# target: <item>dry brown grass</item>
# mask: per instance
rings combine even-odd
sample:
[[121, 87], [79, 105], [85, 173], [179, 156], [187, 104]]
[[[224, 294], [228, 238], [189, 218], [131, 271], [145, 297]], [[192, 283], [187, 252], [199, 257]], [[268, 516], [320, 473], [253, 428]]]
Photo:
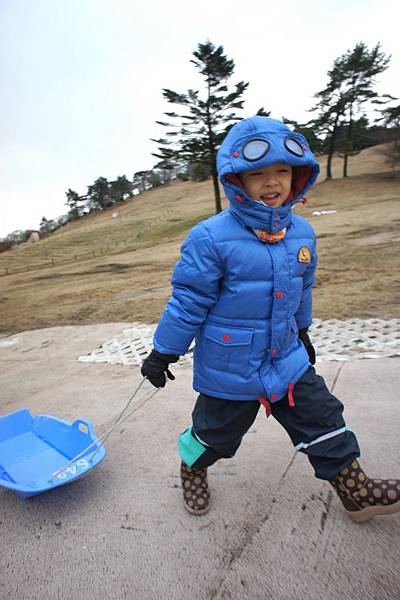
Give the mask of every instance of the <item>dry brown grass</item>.
[[[149, 323], [157, 321], [170, 292], [169, 282], [172, 268], [179, 255], [179, 248], [190, 227], [199, 220], [213, 213], [212, 184], [208, 181], [202, 183], [178, 182], [147, 192], [118, 208], [119, 218], [112, 219], [110, 210], [70, 224], [35, 245], [24, 245], [0, 255], [0, 271], [24, 268], [26, 264], [35, 266], [34, 270], [0, 277], [0, 304], [2, 316], [0, 330], [4, 334], [25, 330], [60, 325], [118, 321], [140, 321]], [[299, 205], [296, 210], [310, 220], [319, 238], [319, 260], [314, 315], [321, 318], [378, 317], [384, 318], [399, 317], [400, 285], [400, 217], [399, 180], [388, 175], [381, 155], [372, 148], [350, 160], [350, 178], [319, 183], [311, 194], [308, 205]], [[316, 217], [311, 212], [322, 209], [337, 210], [336, 214]], [[336, 173], [341, 164], [338, 159], [334, 167]]]

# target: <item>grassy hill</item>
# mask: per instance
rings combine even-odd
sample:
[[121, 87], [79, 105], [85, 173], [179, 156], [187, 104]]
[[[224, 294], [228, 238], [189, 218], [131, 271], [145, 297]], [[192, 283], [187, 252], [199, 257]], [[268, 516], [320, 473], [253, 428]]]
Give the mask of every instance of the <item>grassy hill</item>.
[[[202, 183], [176, 182], [145, 193], [122, 205], [69, 224], [36, 244], [23, 244], [0, 255], [0, 304], [2, 315], [0, 332], [5, 333], [57, 325], [120, 321], [141, 321], [149, 323], [157, 321], [170, 292], [169, 281], [172, 267], [179, 256], [179, 247], [191, 226], [214, 213], [214, 206], [211, 180]], [[310, 220], [319, 238], [319, 265], [315, 298], [315, 316], [323, 318], [372, 317], [399, 317], [400, 285], [399, 179], [387, 172], [383, 157], [375, 146], [350, 159], [350, 178], [323, 181], [325, 159], [321, 159], [322, 173], [321, 180], [310, 195], [308, 204], [296, 206], [296, 210]], [[312, 216], [314, 210], [337, 210], [333, 215]], [[334, 176], [340, 176], [341, 161], [335, 158]]]

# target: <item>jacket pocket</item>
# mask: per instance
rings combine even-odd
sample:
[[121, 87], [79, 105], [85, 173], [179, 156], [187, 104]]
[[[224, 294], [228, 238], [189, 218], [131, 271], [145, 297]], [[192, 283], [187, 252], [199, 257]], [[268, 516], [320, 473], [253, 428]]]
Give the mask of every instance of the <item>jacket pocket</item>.
[[249, 366], [252, 342], [254, 331], [251, 329], [221, 326], [223, 325], [206, 324], [204, 331], [204, 357], [206, 364], [215, 369], [240, 374], [247, 374]]

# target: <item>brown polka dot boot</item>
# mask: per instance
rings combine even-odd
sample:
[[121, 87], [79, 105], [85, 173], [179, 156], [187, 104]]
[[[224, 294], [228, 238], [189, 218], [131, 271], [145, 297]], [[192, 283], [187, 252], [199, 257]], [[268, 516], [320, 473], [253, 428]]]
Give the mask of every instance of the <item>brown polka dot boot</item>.
[[354, 460], [349, 467], [342, 469], [336, 478], [330, 482], [335, 489], [350, 519], [355, 522], [361, 522], [366, 521], [374, 516], [392, 514], [400, 511], [400, 480], [392, 479], [387, 480], [379, 479], [370, 479], [362, 469], [357, 460]]
[[194, 515], [203, 515], [209, 511], [210, 496], [207, 479], [207, 469], [192, 469], [182, 462], [180, 471], [183, 490], [183, 494], [184, 506], [188, 512]]

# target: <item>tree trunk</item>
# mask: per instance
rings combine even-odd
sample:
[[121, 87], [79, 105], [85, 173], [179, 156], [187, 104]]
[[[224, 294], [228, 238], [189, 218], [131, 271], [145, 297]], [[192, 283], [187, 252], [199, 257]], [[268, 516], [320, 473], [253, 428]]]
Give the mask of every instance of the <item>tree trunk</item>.
[[215, 203], [216, 214], [220, 213], [222, 209], [220, 193], [216, 165], [216, 151], [214, 137], [214, 133], [212, 129], [211, 122], [211, 118], [209, 105], [211, 93], [210, 79], [208, 77], [208, 90], [207, 109], [206, 107], [207, 115], [207, 121], [206, 119], [208, 134], [208, 142], [210, 159], [210, 163], [213, 182]]
[[332, 179], [332, 174], [331, 165], [333, 153], [332, 154], [330, 150], [329, 151], [327, 162], [327, 166], [326, 177], [328, 179]]
[[348, 177], [347, 169], [348, 165], [348, 155], [346, 154], [344, 155], [343, 172], [343, 178]]
[[336, 136], [337, 132], [337, 128], [339, 117], [339, 113], [337, 113], [335, 119], [329, 145], [327, 164], [327, 170], [326, 175], [327, 179], [332, 179], [332, 161], [335, 148]]
[[343, 178], [348, 177], [348, 151], [352, 149], [352, 141], [353, 119], [353, 107], [350, 103], [349, 116], [349, 122], [347, 130], [346, 149], [344, 157], [343, 172]]
[[213, 162], [211, 166], [212, 175], [214, 191], [215, 203], [216, 214], [220, 213], [222, 210], [221, 198], [220, 193], [218, 178], [215, 162], [215, 158], [214, 156]]

